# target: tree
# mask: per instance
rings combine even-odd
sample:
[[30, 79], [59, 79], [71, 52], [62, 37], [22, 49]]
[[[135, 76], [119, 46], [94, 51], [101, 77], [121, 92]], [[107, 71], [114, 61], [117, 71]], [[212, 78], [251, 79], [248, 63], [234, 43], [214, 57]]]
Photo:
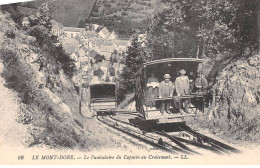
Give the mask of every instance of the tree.
[[19, 12], [18, 5], [20, 5], [20, 3], [12, 3], [14, 4], [1, 5], [1, 10], [4, 11], [5, 11], [11, 14], [11, 18], [12, 18], [14, 22], [20, 25], [21, 25], [22, 21], [24, 17], [24, 15]]
[[47, 60], [56, 62], [56, 64], [60, 64], [60, 66], [63, 70], [66, 75], [71, 78], [75, 73], [76, 71], [76, 67], [74, 62], [64, 50], [56, 36], [53, 36], [51, 32], [52, 26], [51, 22], [50, 22], [52, 18], [51, 17], [50, 10], [48, 9], [48, 5], [44, 4], [43, 4], [35, 15], [35, 17], [31, 17], [34, 19], [30, 19], [30, 26], [27, 30], [27, 33], [32, 36], [36, 37], [36, 43], [35, 45], [41, 48], [46, 54], [44, 54]]
[[134, 92], [134, 85], [133, 74], [137, 71], [141, 64], [145, 62], [146, 60], [146, 54], [144, 51], [144, 49], [136, 36], [135, 36], [131, 44], [126, 52], [126, 58], [124, 62], [122, 63], [126, 66], [123, 69], [122, 73], [119, 76], [119, 86], [117, 90], [117, 96], [119, 101], [125, 100], [124, 99], [127, 94]]
[[195, 57], [199, 48], [199, 56], [204, 54], [209, 57], [210, 57], [229, 52], [231, 56], [250, 56], [257, 47], [257, 11], [259, 0], [253, 0], [249, 1], [245, 0], [210, 0], [206, 1], [202, 0], [173, 0], [175, 1], [162, 0], [166, 8], [156, 16], [148, 31], [148, 45], [153, 55], [153, 59], [158, 59], [168, 57]]

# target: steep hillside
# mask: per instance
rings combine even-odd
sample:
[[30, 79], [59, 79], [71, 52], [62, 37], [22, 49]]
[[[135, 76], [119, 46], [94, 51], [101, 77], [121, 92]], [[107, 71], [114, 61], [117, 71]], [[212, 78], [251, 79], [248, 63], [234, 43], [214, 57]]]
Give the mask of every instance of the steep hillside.
[[209, 129], [215, 134], [234, 143], [244, 142], [246, 141], [252, 143], [258, 143], [260, 139], [260, 55], [255, 55], [247, 59], [239, 60], [231, 63], [222, 70], [217, 77], [215, 83], [212, 88], [216, 95], [217, 95], [207, 110], [207, 119], [204, 118], [198, 122], [194, 123]]
[[129, 38], [137, 30], [143, 32], [147, 29], [147, 26], [150, 19], [163, 8], [163, 3], [161, 3], [161, 0], [127, 0], [123, 1], [119, 0], [97, 0], [97, 1], [94, 7], [95, 0], [39, 0], [35, 1], [31, 1], [22, 3], [19, 4], [19, 11], [26, 16], [37, 12], [37, 10], [43, 3], [47, 3], [49, 8], [52, 12], [52, 16], [54, 20], [61, 23], [65, 26], [78, 27], [85, 27], [86, 22], [93, 6], [93, 10], [91, 16], [91, 23], [96, 23], [105, 26], [112, 31], [113, 29], [120, 37], [125, 38], [123, 37]]
[[[125, 1], [117, 0], [97, 0], [96, 4], [93, 8], [91, 15], [91, 23], [95, 23], [106, 26], [107, 28], [115, 31], [120, 37], [124, 38], [124, 37], [128, 38], [136, 32], [136, 31], [141, 32], [145, 32], [147, 28], [149, 21], [153, 18], [154, 14], [158, 13], [162, 8], [160, 0], [123, 0]], [[79, 25], [83, 25], [86, 23], [82, 23]]]
[[[13, 145], [31, 147], [36, 147], [43, 145], [53, 148], [60, 149], [66, 148], [84, 150], [96, 150], [100, 148], [121, 146], [121, 143], [107, 143], [110, 142], [116, 142], [114, 135], [100, 138], [102, 135], [107, 134], [107, 130], [105, 129], [93, 119], [87, 119], [78, 113], [79, 97], [75, 89], [73, 82], [65, 74], [57, 61], [53, 59], [54, 54], [49, 54], [46, 46], [38, 46], [38, 42], [36, 38], [28, 35], [26, 31], [17, 29], [18, 25], [11, 20], [10, 14], [6, 13], [4, 14], [0, 12], [0, 63], [1, 76], [0, 81], [0, 90], [1, 94], [0, 101], [0, 142], [6, 145]], [[0, 147], [4, 147], [2, 144]]]
[[[22, 125], [18, 123], [17, 122], [16, 120], [18, 117], [19, 112], [20, 108], [20, 101], [17, 97], [17, 94], [13, 91], [5, 87], [5, 80], [0, 76], [0, 94], [1, 92], [0, 101], [0, 130], [0, 140], [1, 144], [6, 144], [16, 146], [18, 146], [26, 141], [26, 138], [24, 138], [28, 128], [26, 125]], [[2, 62], [0, 62], [0, 74], [1, 74], [4, 69], [4, 66]]]
[[[35, 1], [31, 1], [23, 3], [22, 2], [20, 6], [27, 7], [38, 9], [43, 3], [48, 3], [48, 6], [52, 12], [52, 16], [54, 20], [61, 23], [65, 26], [70, 27], [77, 27], [79, 23], [80, 20], [86, 20], [86, 18], [88, 18], [91, 9], [94, 4], [95, 0], [61, 0], [39, 0]], [[25, 12], [26, 8], [21, 8], [22, 12], [28, 13], [29, 12]]]
[[[2, 59], [5, 67], [1, 75], [6, 81], [6, 86], [11, 89], [17, 92], [20, 100], [21, 107], [18, 116], [18, 122], [28, 126], [29, 128], [27, 136], [27, 145], [30, 146], [43, 143], [53, 146], [65, 146], [74, 148], [85, 143], [84, 134], [80, 131], [82, 126], [80, 116], [77, 116], [77, 104], [78, 96], [71, 81], [65, 76], [63, 72], [53, 60], [46, 61], [46, 53], [35, 45], [36, 38], [26, 35], [26, 33], [16, 28], [16, 24], [12, 21], [11, 21], [9, 16], [1, 13], [0, 29], [2, 33], [1, 38], [0, 59]], [[78, 120], [79, 128], [74, 124], [78, 117]]]

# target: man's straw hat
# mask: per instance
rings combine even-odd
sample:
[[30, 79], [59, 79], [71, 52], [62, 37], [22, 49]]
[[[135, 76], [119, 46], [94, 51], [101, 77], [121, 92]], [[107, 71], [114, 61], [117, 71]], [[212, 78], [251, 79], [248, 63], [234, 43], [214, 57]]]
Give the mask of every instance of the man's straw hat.
[[172, 77], [168, 74], [165, 74], [164, 77], [166, 79], [170, 79]]
[[187, 73], [186, 72], [184, 69], [182, 69], [178, 72], [183, 75]]

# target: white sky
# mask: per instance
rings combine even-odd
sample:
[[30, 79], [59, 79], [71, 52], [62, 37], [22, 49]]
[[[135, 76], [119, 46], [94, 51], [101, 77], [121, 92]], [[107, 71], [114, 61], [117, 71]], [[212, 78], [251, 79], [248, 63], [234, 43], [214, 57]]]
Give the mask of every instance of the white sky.
[[31, 1], [29, 0], [0, 0], [0, 5], [5, 4], [13, 3], [20, 2]]

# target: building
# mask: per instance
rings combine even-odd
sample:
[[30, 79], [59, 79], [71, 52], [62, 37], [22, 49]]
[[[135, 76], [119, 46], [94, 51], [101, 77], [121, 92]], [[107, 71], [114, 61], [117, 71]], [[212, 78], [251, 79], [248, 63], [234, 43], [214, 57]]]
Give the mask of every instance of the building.
[[63, 29], [64, 35], [64, 39], [68, 39], [73, 38], [77, 36], [81, 37], [83, 39], [86, 33], [86, 30], [83, 28], [68, 27], [64, 27]]
[[130, 47], [131, 43], [131, 42], [127, 40], [115, 40], [114, 43], [115, 46], [116, 44], [117, 48], [117, 52], [122, 54], [123, 52], [127, 51], [129, 45]]
[[86, 46], [81, 46], [79, 50], [79, 54], [81, 58], [82, 57], [87, 56], [88, 52], [88, 48], [87, 50]]
[[51, 20], [52, 28], [52, 30], [51, 31], [54, 36], [61, 37], [63, 34], [63, 30], [64, 26], [60, 23], [56, 22], [55, 20]]
[[84, 38], [87, 39], [99, 38], [100, 37], [98, 33], [95, 31], [86, 31]]
[[100, 35], [100, 37], [104, 38], [102, 39], [107, 39], [108, 38], [110, 34], [109, 30], [105, 27], [104, 28], [100, 30], [98, 34]]
[[118, 38], [117, 34], [113, 31], [108, 37], [107, 40], [116, 40]]
[[106, 60], [109, 60], [111, 56], [111, 54], [118, 48], [115, 48], [114, 43], [115, 42], [111, 41], [105, 40], [107, 41], [104, 41], [100, 48], [99, 47], [99, 51], [98, 52], [102, 55], [104, 55]]
[[96, 31], [99, 26], [98, 24], [92, 24], [93, 29]]

